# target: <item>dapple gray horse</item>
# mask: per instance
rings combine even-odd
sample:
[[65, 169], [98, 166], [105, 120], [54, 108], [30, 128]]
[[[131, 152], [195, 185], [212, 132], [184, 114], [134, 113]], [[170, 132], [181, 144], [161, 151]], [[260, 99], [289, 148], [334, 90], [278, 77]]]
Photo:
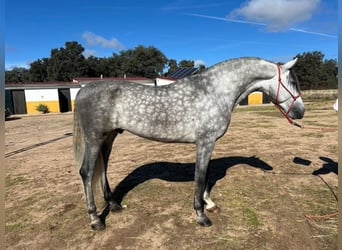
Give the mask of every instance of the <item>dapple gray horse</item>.
[[74, 146], [75, 156], [83, 182], [87, 205], [91, 221], [91, 227], [96, 230], [105, 229], [105, 224], [97, 215], [93, 192], [94, 184], [100, 183], [104, 198], [111, 211], [119, 210], [122, 206], [113, 197], [107, 178], [107, 168], [113, 142], [116, 136], [126, 130], [136, 135], [153, 140], [164, 142], [196, 143], [195, 189], [194, 203], [198, 224], [209, 227], [212, 223], [203, 210], [205, 205], [207, 210], [215, 210], [218, 206], [209, 198], [209, 189], [207, 183], [207, 170], [211, 155], [216, 141], [227, 131], [234, 107], [252, 91], [261, 91], [267, 94], [289, 121], [302, 118], [304, 114], [304, 105], [301, 97], [297, 79], [290, 70], [296, 62], [296, 59], [281, 65], [257, 58], [240, 58], [225, 61], [209, 68], [198, 74], [181, 79], [170, 85], [157, 87], [131, 83], [124, 81], [99, 81], [90, 83], [80, 89], [75, 101], [74, 126]]

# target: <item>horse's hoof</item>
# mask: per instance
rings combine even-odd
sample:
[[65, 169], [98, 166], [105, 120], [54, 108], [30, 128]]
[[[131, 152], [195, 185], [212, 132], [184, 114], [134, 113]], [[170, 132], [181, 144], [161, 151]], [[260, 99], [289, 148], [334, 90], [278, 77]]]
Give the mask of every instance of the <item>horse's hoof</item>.
[[104, 223], [100, 221], [101, 222], [98, 222], [91, 224], [91, 228], [96, 231], [101, 231], [105, 229], [106, 227]]
[[199, 219], [198, 222], [198, 224], [204, 227], [208, 227], [212, 226], [212, 224], [211, 220], [207, 218], [202, 218], [204, 219]]
[[208, 208], [206, 210], [211, 213], [219, 213], [220, 212], [220, 208], [219, 207], [215, 205], [214, 207]]
[[122, 206], [119, 204], [110, 204], [109, 208], [111, 212], [121, 212], [122, 210]]

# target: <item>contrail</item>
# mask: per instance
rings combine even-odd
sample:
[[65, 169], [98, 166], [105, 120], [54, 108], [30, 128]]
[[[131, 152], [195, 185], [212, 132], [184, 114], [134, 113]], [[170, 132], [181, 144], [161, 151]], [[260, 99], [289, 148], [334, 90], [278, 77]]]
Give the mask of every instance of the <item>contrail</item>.
[[[218, 17], [206, 15], [197, 14], [193, 13], [184, 13], [185, 15], [199, 17], [203, 18], [216, 20], [228, 22], [232, 22], [245, 24], [249, 24], [261, 26], [267, 26], [267, 24], [263, 23], [247, 21], [233, 19]], [[308, 31], [303, 29], [293, 28], [289, 28], [289, 30], [296, 32], [304, 33], [309, 34], [327, 37], [337, 39], [337, 36], [323, 33]]]
[[219, 17], [205, 15], [190, 13], [183, 13], [186, 15], [198, 17], [210, 19], [222, 21], [229, 22], [241, 23], [246, 24], [250, 24], [262, 26], [266, 26], [266, 24], [264, 23], [253, 22], [240, 20], [232, 19], [230, 19]]
[[316, 35], [322, 36], [326, 37], [333, 38], [337, 39], [337, 36], [323, 33], [309, 31], [301, 29], [295, 28], [290, 28], [291, 31], [299, 32], [304, 33]]

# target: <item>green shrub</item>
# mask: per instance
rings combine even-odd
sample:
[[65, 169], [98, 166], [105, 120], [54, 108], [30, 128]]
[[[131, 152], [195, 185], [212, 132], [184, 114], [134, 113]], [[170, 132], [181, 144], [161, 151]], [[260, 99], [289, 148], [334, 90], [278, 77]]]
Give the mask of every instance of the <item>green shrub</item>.
[[49, 109], [47, 105], [43, 104], [38, 104], [40, 105], [36, 106], [36, 110], [40, 112], [45, 114], [48, 113], [49, 113]]

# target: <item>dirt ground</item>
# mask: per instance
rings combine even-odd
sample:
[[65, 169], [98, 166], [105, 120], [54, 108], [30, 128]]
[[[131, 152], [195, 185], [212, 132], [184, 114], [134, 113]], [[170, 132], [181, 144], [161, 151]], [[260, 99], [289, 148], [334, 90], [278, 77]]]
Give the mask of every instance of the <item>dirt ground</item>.
[[6, 228], [5, 247], [9, 249], [299, 249], [337, 249], [337, 217], [333, 215], [337, 210], [337, 191], [338, 179], [337, 154], [338, 149], [337, 134], [337, 115], [332, 108], [333, 101], [306, 102], [306, 115], [300, 123], [306, 127], [302, 129], [289, 125], [273, 106], [238, 108], [234, 111], [229, 132], [217, 142], [212, 158], [209, 182], [213, 185], [211, 196], [221, 209], [220, 213], [208, 214], [214, 223], [212, 227], [204, 228], [197, 225], [192, 203], [194, 190], [193, 176], [194, 172], [195, 146], [190, 144], [165, 144], [146, 140], [124, 132], [114, 143], [108, 171], [111, 186], [122, 198], [123, 211], [119, 213], [104, 213], [107, 229], [98, 233], [91, 230], [80, 178], [74, 164], [72, 148], [72, 113], [25, 116], [15, 116], [5, 122], [5, 202]]

